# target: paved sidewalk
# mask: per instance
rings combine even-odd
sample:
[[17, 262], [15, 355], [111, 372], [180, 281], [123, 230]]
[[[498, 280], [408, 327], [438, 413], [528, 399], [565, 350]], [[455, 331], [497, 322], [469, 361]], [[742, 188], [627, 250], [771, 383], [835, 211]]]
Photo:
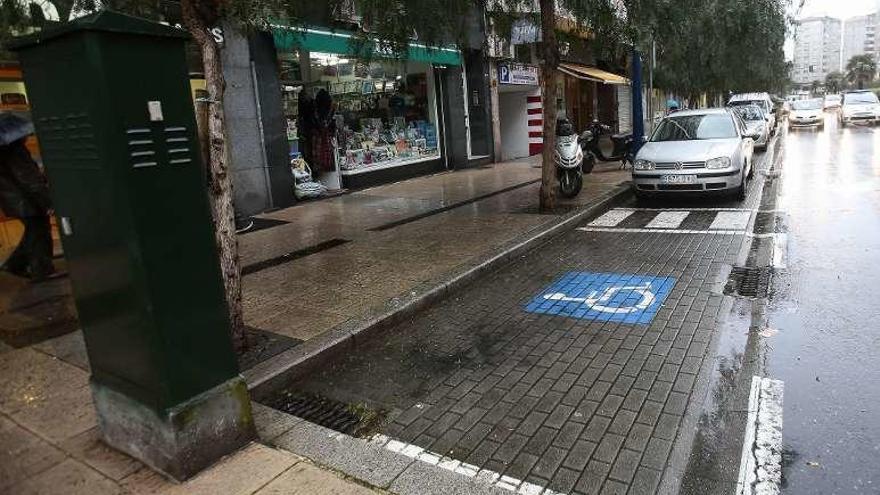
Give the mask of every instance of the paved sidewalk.
[[[239, 235], [243, 277], [245, 323], [261, 337], [241, 362], [244, 370], [298, 344], [329, 334], [333, 329], [371, 319], [376, 313], [425, 288], [443, 285], [462, 270], [499, 251], [523, 233], [540, 232], [558, 223], [566, 213], [612, 191], [630, 175], [613, 164], [604, 164], [588, 175], [582, 194], [572, 200], [561, 200], [557, 214], [539, 213], [537, 207], [540, 173], [538, 156], [486, 167], [425, 176], [318, 201], [311, 201], [258, 217], [261, 228]], [[0, 274], [0, 339], [16, 347], [32, 344], [77, 327], [67, 278], [33, 286]], [[85, 360], [80, 336], [67, 336], [71, 349], [63, 358], [77, 363]]]
[[[99, 441], [86, 370], [75, 366], [33, 347], [14, 349], [3, 347], [0, 351], [0, 486], [0, 492], [19, 495], [201, 494], [208, 495], [332, 494], [337, 495], [365, 495], [377, 492], [320, 467], [299, 456], [254, 442], [238, 452], [223, 459], [188, 482], [181, 484], [169, 482], [137, 461], [105, 446]], [[255, 409], [255, 421], [261, 437], [270, 436], [277, 424], [268, 420], [265, 409], [257, 405]], [[59, 349], [50, 343], [47, 349]]]
[[[371, 309], [414, 288], [421, 283], [439, 278], [483, 255], [496, 251], [523, 232], [541, 229], [557, 221], [559, 215], [539, 214], [537, 207], [540, 173], [537, 157], [484, 168], [439, 174], [377, 187], [327, 200], [307, 203], [262, 216], [290, 223], [240, 236], [242, 263], [246, 268], [280, 262], [244, 276], [245, 319], [248, 325], [301, 340], [308, 340], [350, 319], [361, 317]], [[588, 176], [583, 193], [573, 201], [561, 201], [560, 214], [610, 191], [630, 175], [614, 167], [605, 167]], [[342, 244], [287, 262], [279, 258], [288, 253], [298, 256], [327, 245], [331, 240]]]
[[[658, 203], [658, 209], [628, 203], [561, 235], [369, 339], [358, 342], [323, 363], [321, 368], [299, 377], [265, 401], [316, 422], [323, 421], [284, 397], [315, 396], [363, 408], [386, 418], [377, 428], [389, 440], [376, 448], [408, 454], [422, 464], [449, 466], [456, 472], [517, 493], [584, 495], [674, 493], [686, 464], [695, 423], [706, 392], [717, 324], [727, 314], [722, 291], [731, 266], [738, 262], [762, 191], [763, 178], [757, 173], [744, 203], [726, 198]], [[302, 431], [273, 440], [273, 444], [300, 454], [317, 455], [320, 450], [302, 439]], [[376, 484], [393, 488], [408, 472], [401, 467]], [[773, 156], [769, 153], [761, 156], [761, 165]]]
[[[426, 285], [441, 284], [453, 274], [495, 252], [525, 234], [541, 232], [559, 223], [566, 213], [613, 191], [629, 174], [609, 165], [590, 174], [580, 198], [561, 203], [558, 213], [544, 214], [537, 211], [539, 169], [535, 158], [484, 168], [424, 177], [320, 201], [309, 202], [261, 217], [279, 224], [240, 235], [245, 287], [246, 322], [249, 326], [298, 342], [312, 340], [337, 326], [368, 317], [375, 308]], [[55, 331], [32, 336], [32, 330], [44, 328], [58, 313], [52, 308], [69, 307], [69, 282], [64, 278], [47, 285], [31, 286], [0, 278], [0, 329], [8, 328], [17, 341], [0, 344], [0, 492], [49, 494], [160, 493], [260, 494], [277, 493], [364, 494], [372, 491], [296, 455], [256, 443], [227, 458], [184, 485], [171, 484], [132, 459], [99, 443], [88, 381], [89, 367], [81, 332], [76, 331], [43, 341]], [[256, 426], [264, 437], [278, 426], [263, 407], [255, 405]]]

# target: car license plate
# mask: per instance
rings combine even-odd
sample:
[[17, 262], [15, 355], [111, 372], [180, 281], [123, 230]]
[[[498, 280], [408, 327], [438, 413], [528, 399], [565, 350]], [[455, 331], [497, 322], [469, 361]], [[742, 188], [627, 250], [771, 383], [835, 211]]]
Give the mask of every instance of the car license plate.
[[696, 182], [696, 175], [664, 175], [660, 178], [663, 183], [674, 184], [691, 184]]

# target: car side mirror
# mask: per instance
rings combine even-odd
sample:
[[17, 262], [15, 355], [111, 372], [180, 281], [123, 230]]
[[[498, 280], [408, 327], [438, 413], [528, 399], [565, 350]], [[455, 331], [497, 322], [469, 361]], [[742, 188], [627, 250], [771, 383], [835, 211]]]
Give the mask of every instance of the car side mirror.
[[753, 140], [756, 140], [760, 138], [760, 133], [754, 132], [745, 132], [743, 136], [747, 138], [749, 138]]

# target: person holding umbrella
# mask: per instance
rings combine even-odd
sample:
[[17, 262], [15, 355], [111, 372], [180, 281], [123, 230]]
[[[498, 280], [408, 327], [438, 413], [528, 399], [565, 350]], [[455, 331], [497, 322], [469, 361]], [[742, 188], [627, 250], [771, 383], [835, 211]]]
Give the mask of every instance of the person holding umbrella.
[[56, 272], [52, 262], [52, 243], [50, 222], [48, 216], [51, 204], [47, 182], [25, 145], [25, 139], [35, 132], [32, 123], [16, 114], [5, 112], [0, 114], [0, 207], [6, 216], [19, 219], [24, 225], [24, 234], [18, 246], [3, 265], [2, 269], [17, 276], [27, 277], [35, 281], [44, 280]]

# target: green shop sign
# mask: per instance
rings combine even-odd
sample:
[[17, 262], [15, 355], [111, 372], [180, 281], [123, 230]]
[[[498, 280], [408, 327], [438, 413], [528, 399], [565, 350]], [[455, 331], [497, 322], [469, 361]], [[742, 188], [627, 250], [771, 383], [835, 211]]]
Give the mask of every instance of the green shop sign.
[[[272, 29], [276, 49], [282, 51], [305, 50], [311, 52], [342, 54], [358, 57], [403, 58], [386, 50], [374, 40], [361, 41], [356, 39], [352, 33], [338, 30], [332, 31], [304, 28], [296, 28], [288, 26], [273, 24]], [[415, 43], [409, 43], [406, 60], [445, 65], [461, 65], [462, 61], [460, 51], [454, 48], [436, 47]]]

